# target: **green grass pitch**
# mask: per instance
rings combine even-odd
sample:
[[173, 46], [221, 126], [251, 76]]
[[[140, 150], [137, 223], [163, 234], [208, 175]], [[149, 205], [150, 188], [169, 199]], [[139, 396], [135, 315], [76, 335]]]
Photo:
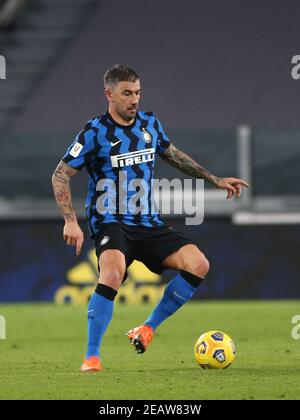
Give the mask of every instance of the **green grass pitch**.
[[[86, 307], [58, 306], [48, 304], [0, 305], [0, 314], [6, 317], [6, 340], [0, 340], [0, 399], [95, 399], [100, 400], [131, 399], [135, 400], [164, 399], [204, 400], [209, 399], [300, 399], [300, 340], [292, 339], [291, 332], [293, 326], [290, 319], [296, 314], [300, 314], [300, 301], [233, 301], [203, 302], [189, 302], [159, 328], [149, 349], [142, 355], [136, 354], [124, 334], [129, 329], [140, 324], [152, 309], [147, 305], [135, 306], [115, 305], [114, 318], [103, 340], [102, 355], [105, 371], [98, 373], [80, 373], [80, 368], [86, 345]], [[194, 343], [200, 334], [211, 329], [219, 329], [229, 334], [234, 340], [237, 350], [236, 360], [228, 370], [203, 370], [195, 364], [193, 351]]]

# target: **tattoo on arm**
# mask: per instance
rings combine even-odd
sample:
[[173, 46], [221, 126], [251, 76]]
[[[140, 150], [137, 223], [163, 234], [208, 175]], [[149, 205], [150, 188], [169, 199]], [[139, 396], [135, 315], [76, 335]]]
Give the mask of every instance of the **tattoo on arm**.
[[52, 182], [54, 193], [58, 207], [66, 222], [75, 221], [77, 220], [75, 212], [73, 208], [72, 201], [70, 185], [70, 181], [71, 177], [75, 175], [77, 171], [61, 161], [54, 172], [52, 178]]
[[182, 172], [186, 174], [194, 177], [203, 179], [211, 183], [216, 186], [220, 178], [219, 178], [212, 174], [206, 169], [193, 160], [192, 158], [183, 152], [178, 149], [171, 143], [171, 144], [163, 155], [161, 155], [162, 159], [166, 161], [171, 165], [178, 169]]

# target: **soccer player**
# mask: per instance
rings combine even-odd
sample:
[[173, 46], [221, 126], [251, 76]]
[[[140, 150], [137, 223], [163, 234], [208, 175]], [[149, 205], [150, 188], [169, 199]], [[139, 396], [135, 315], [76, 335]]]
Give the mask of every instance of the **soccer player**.
[[[165, 161], [188, 175], [206, 180], [218, 188], [227, 190], [227, 198], [240, 197], [242, 186], [249, 186], [244, 180], [233, 178], [220, 178], [212, 174], [171, 143], [155, 113], [138, 111], [141, 92], [140, 79], [135, 71], [124, 65], [115, 65], [104, 74], [105, 95], [108, 102], [108, 111], [102, 115], [88, 121], [66, 152], [53, 175], [52, 180], [56, 201], [65, 221], [63, 233], [67, 245], [76, 247], [76, 254], [80, 254], [84, 238], [72, 205], [70, 180], [81, 168], [86, 167], [89, 175], [88, 192], [86, 202], [86, 209], [91, 237], [95, 242], [100, 274], [99, 281], [88, 305], [88, 342], [86, 356], [81, 367], [81, 371], [99, 371], [103, 369], [100, 357], [100, 347], [103, 336], [112, 318], [114, 301], [122, 282], [126, 278], [127, 268], [135, 259], [144, 263], [151, 271], [159, 274], [165, 269], [175, 269], [179, 273], [169, 282], [160, 301], [143, 324], [130, 330], [127, 334], [130, 342], [138, 353], [143, 353], [151, 341], [158, 326], [191, 298], [209, 270], [209, 262], [201, 250], [185, 235], [166, 225], [153, 207], [151, 190], [155, 161], [157, 154]], [[138, 199], [134, 200], [135, 191], [127, 187], [134, 181], [139, 181], [140, 190], [144, 188], [144, 194], [140, 194]]]

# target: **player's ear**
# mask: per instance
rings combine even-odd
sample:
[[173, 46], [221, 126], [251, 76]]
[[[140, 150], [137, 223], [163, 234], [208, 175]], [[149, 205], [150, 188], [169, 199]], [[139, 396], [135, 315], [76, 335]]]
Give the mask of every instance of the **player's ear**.
[[107, 100], [110, 101], [112, 101], [112, 95], [113, 97], [112, 92], [112, 90], [108, 88], [106, 88], [104, 92], [105, 95]]

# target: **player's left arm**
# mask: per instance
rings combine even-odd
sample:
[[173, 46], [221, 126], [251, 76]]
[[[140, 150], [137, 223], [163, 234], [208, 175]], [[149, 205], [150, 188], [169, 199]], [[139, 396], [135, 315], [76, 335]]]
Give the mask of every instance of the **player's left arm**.
[[242, 186], [249, 187], [249, 185], [245, 180], [229, 177], [231, 178], [221, 178], [214, 175], [206, 169], [200, 165], [189, 156], [185, 153], [178, 149], [171, 143], [164, 153], [160, 154], [161, 158], [177, 169], [186, 174], [198, 178], [203, 179], [209, 182], [217, 188], [223, 189], [227, 189], [227, 200], [235, 196], [238, 198], [240, 197], [241, 193]]

